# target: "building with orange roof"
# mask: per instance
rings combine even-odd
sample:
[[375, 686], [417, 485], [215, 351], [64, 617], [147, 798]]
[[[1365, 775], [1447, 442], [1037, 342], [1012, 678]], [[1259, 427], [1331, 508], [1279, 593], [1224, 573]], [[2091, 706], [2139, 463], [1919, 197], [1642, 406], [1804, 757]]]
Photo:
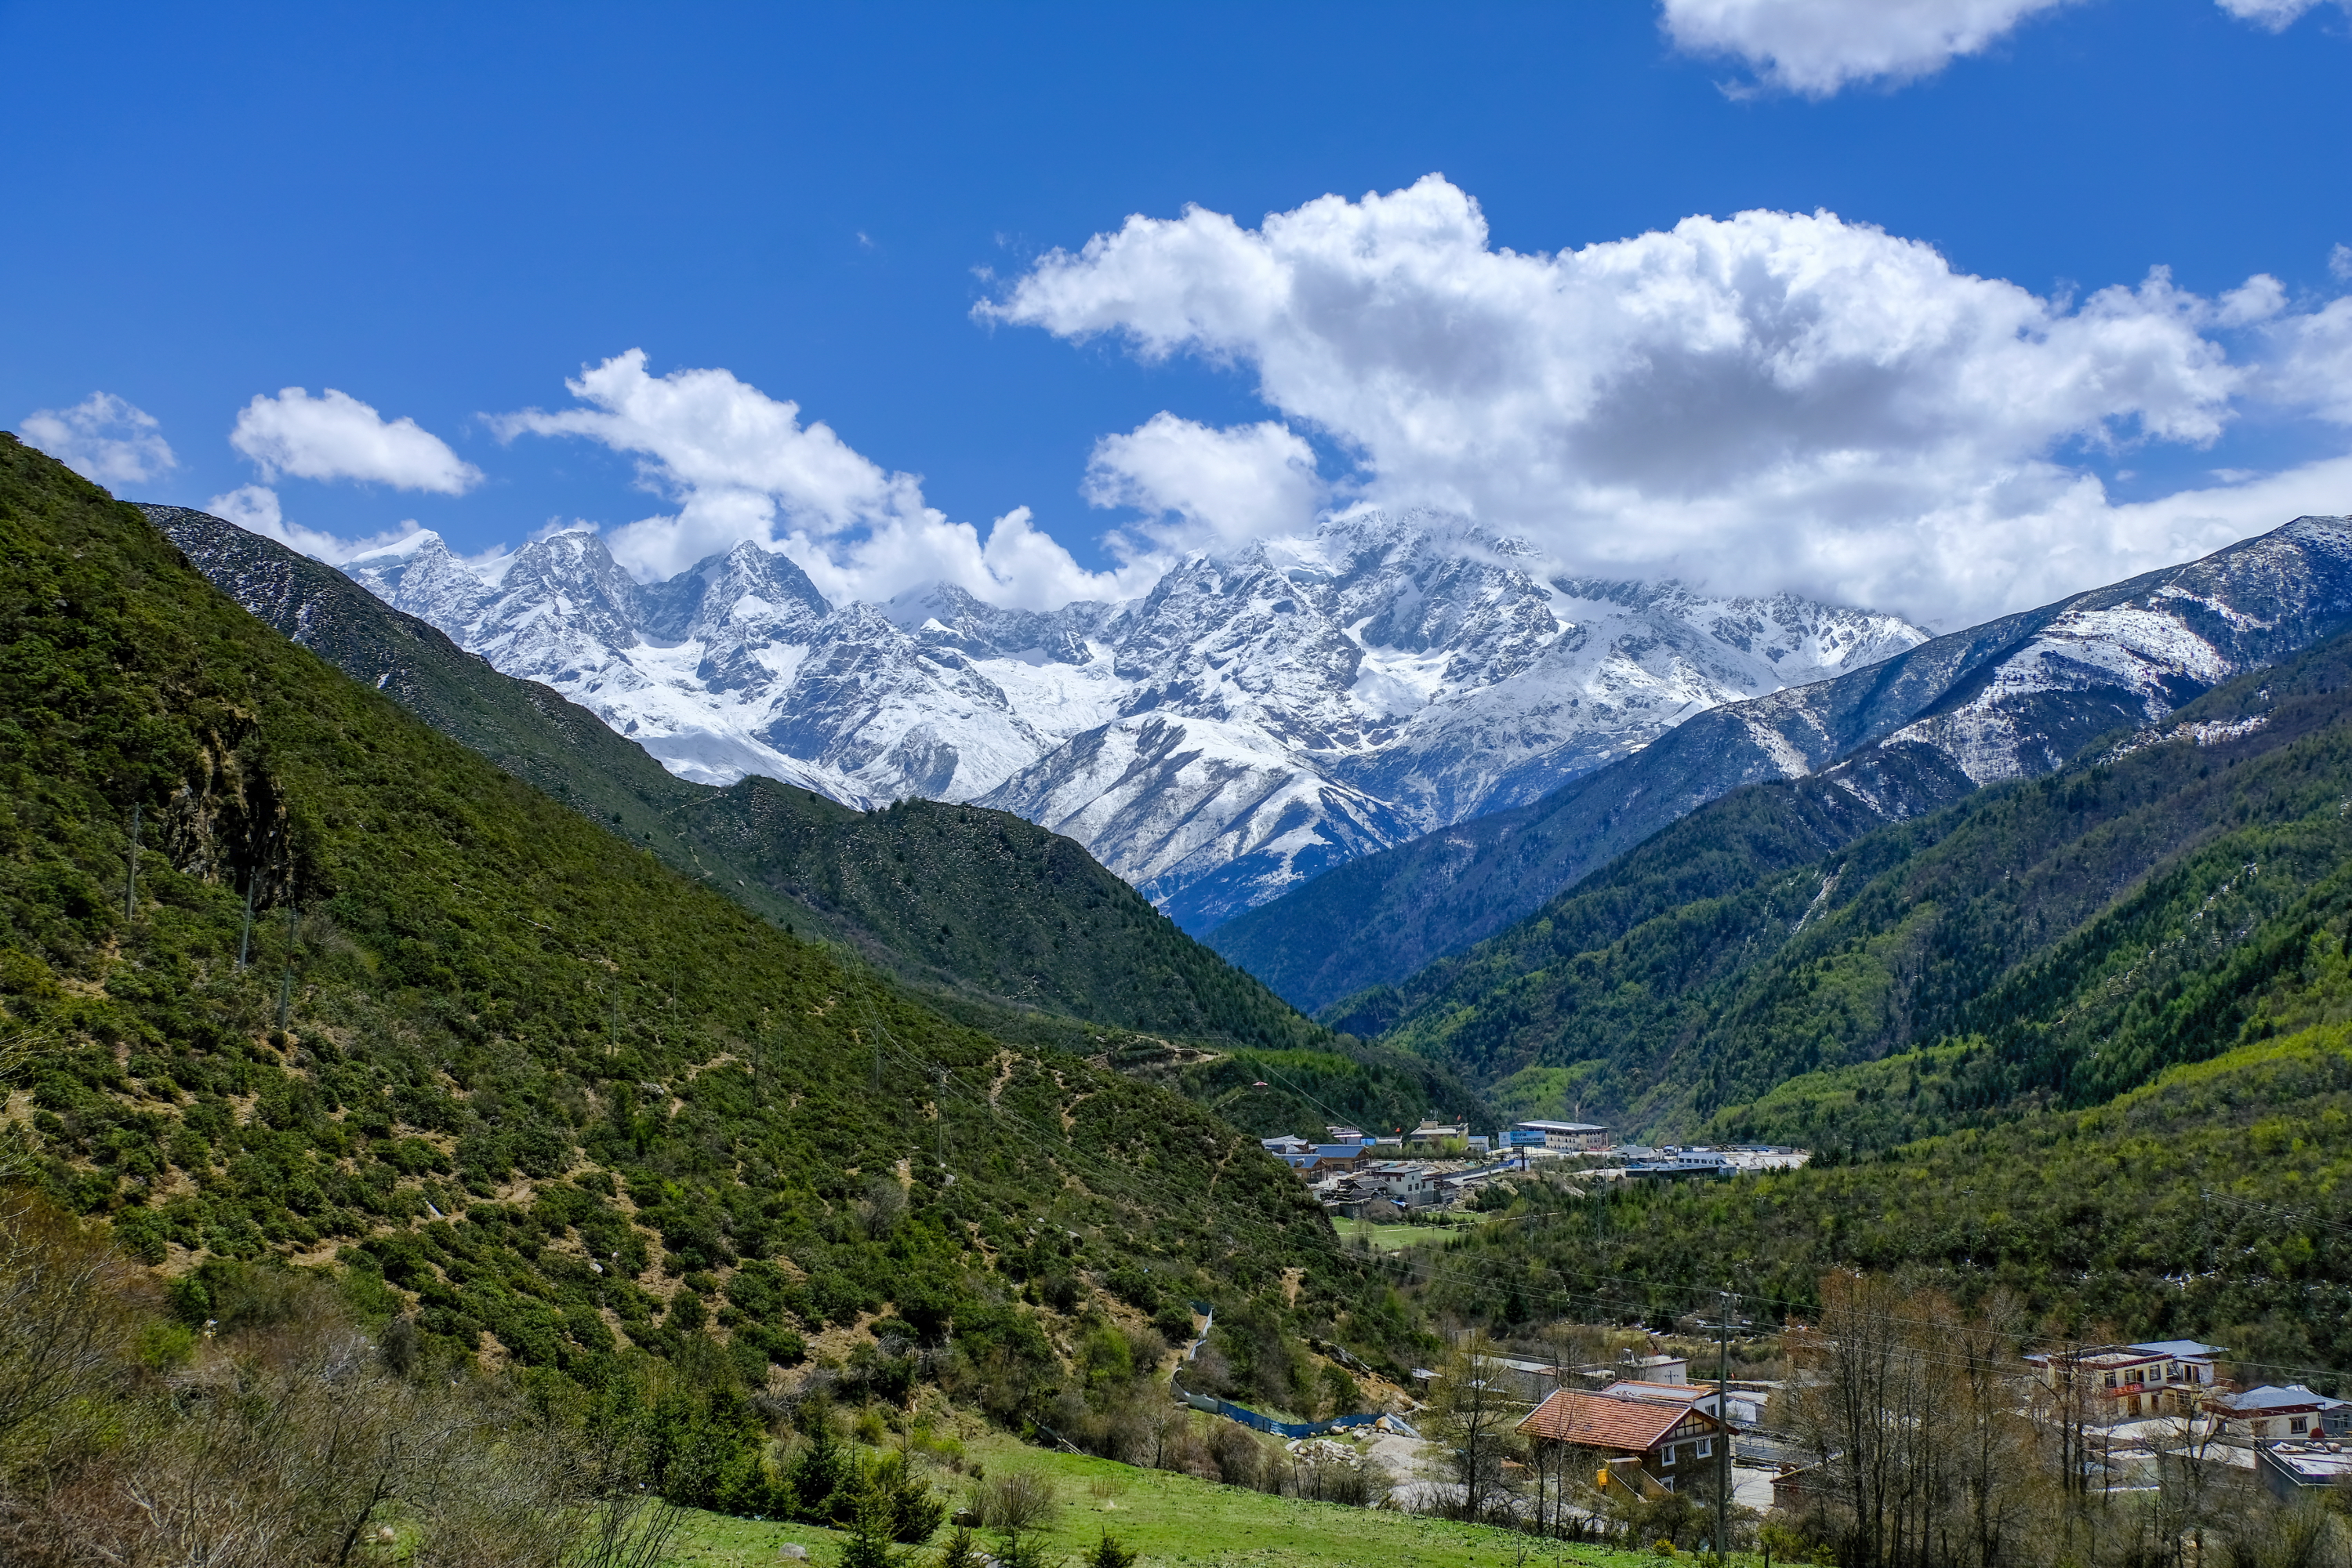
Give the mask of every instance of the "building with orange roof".
[[1601, 1485], [1622, 1484], [1642, 1489], [1643, 1480], [1670, 1491], [1693, 1478], [1702, 1482], [1713, 1475], [1719, 1461], [1717, 1445], [1728, 1441], [1728, 1427], [1717, 1417], [1691, 1405], [1559, 1388], [1519, 1423], [1517, 1430], [1532, 1440], [1585, 1450], [1594, 1455]]

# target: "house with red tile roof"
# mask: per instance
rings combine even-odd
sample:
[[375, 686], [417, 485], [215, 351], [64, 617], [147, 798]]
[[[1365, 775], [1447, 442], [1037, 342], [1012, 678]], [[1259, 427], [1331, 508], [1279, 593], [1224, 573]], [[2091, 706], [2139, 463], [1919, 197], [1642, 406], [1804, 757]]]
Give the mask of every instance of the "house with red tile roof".
[[1703, 1481], [1716, 1472], [1718, 1444], [1727, 1441], [1727, 1427], [1715, 1416], [1681, 1402], [1667, 1403], [1559, 1388], [1518, 1424], [1518, 1431], [1532, 1440], [1587, 1450], [1595, 1456], [1601, 1484], [1651, 1485], [1671, 1490], [1688, 1477]]

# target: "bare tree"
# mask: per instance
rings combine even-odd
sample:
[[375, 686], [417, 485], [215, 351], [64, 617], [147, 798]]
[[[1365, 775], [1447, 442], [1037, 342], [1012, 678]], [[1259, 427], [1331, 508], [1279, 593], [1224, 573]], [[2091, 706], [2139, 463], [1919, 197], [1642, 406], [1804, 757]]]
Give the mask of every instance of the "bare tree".
[[1447, 1463], [1460, 1489], [1461, 1517], [1474, 1521], [1481, 1519], [1505, 1496], [1503, 1465], [1510, 1447], [1519, 1409], [1494, 1368], [1495, 1347], [1482, 1330], [1464, 1336], [1442, 1365], [1434, 1391], [1434, 1436], [1446, 1452]]
[[131, 1271], [109, 1251], [102, 1238], [34, 1195], [13, 1194], [0, 1210], [0, 1455], [19, 1461], [58, 1437], [51, 1422], [58, 1414], [125, 1374], [133, 1292]]
[[1050, 1528], [1059, 1516], [1061, 1506], [1055, 1484], [1049, 1476], [1034, 1470], [1017, 1470], [989, 1476], [974, 1487], [969, 1504], [979, 1516], [982, 1526], [1003, 1536], [1004, 1549], [999, 1557], [1005, 1563], [1024, 1563], [1022, 1537]]

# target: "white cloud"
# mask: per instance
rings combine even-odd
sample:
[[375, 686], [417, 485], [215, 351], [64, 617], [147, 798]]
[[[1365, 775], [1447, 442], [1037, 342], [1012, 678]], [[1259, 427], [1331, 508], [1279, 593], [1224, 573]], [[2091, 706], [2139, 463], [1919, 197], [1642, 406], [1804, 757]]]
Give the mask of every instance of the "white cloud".
[[283, 517], [280, 500], [273, 489], [261, 485], [247, 485], [207, 500], [205, 510], [244, 529], [269, 538], [329, 564], [341, 566], [361, 554], [414, 535], [418, 526], [412, 519], [394, 529], [356, 542], [290, 522]]
[[1694, 54], [1737, 57], [1757, 71], [1767, 85], [1811, 96], [1826, 96], [1851, 83], [1877, 80], [1899, 82], [1934, 74], [1958, 57], [1978, 53], [2035, 13], [2054, 9], [2069, 0], [1663, 0], [1663, 24], [1678, 47]]
[[2222, 10], [2240, 19], [2252, 22], [2273, 31], [2283, 30], [2306, 12], [2315, 7], [2320, 0], [2216, 0]]
[[1220, 430], [1162, 412], [1129, 434], [1104, 436], [1094, 449], [1081, 492], [1096, 507], [1132, 507], [1151, 515], [1145, 531], [1166, 546], [1217, 549], [1247, 540], [1310, 527], [1325, 494], [1312, 450], [1305, 440], [1278, 423], [1267, 422]]
[[[1955, 625], [2161, 563], [2221, 516], [2273, 527], [2208, 494], [2184, 513], [2109, 506], [2099, 481], [2067, 455], [2155, 440], [2201, 446], [2218, 437], [2256, 380], [2282, 398], [2321, 405], [2272, 370], [2234, 364], [2207, 330], [2231, 325], [2267, 343], [2305, 342], [2309, 379], [2329, 363], [2333, 315], [2282, 316], [2284, 291], [2262, 276], [2216, 303], [2175, 287], [2162, 270], [2074, 303], [1955, 270], [1931, 247], [1824, 214], [1747, 213], [1549, 256], [1493, 249], [1475, 203], [1433, 175], [1400, 193], [1316, 200], [1251, 229], [1197, 207], [1171, 221], [1138, 216], [1076, 253], [1052, 252], [978, 315], [1075, 338], [1117, 333], [1148, 360], [1184, 352], [1252, 370], [1263, 399], [1293, 425], [1318, 427], [1360, 463], [1342, 487], [1378, 505], [1435, 504], [1527, 534], [1572, 569], [1797, 588]], [[1187, 495], [1158, 455], [1233, 439], [1169, 416], [1098, 448], [1092, 486], [1181, 513]], [[1210, 464], [1198, 495], [1223, 497]], [[1223, 520], [1249, 514], [1220, 500]]]
[[2216, 323], [2224, 327], [2240, 327], [2274, 318], [2285, 309], [2287, 301], [2284, 289], [2278, 279], [2267, 274], [2256, 274], [2238, 289], [2223, 292], [2217, 300]]
[[315, 399], [300, 387], [287, 387], [274, 397], [257, 395], [239, 412], [229, 440], [235, 448], [256, 463], [265, 482], [274, 482], [281, 473], [316, 480], [349, 479], [388, 484], [398, 489], [460, 495], [480, 481], [481, 471], [459, 459], [447, 445], [406, 416], [388, 423], [370, 405], [332, 388]]
[[2328, 261], [2328, 268], [2332, 276], [2341, 280], [2352, 281], [2352, 247], [2338, 243], [2332, 248]]
[[95, 482], [114, 489], [150, 482], [176, 466], [176, 458], [161, 434], [158, 420], [117, 395], [95, 391], [81, 403], [66, 409], [39, 409], [24, 418], [19, 434], [29, 443]]
[[[1692, 54], [1738, 58], [1757, 73], [1763, 86], [1822, 98], [1857, 83], [1899, 84], [1937, 73], [1955, 58], [1980, 53], [2031, 17], [2072, 4], [2076, 0], [1662, 0], [1662, 24], [1677, 47]], [[2224, 12], [2274, 32], [2284, 28], [2321, 0], [2216, 0]]]
[[2270, 324], [2263, 331], [2273, 352], [2260, 390], [2276, 402], [2292, 408], [2305, 409], [2332, 423], [2352, 426], [2352, 297], [2345, 297], [2308, 314], [2285, 317]]
[[657, 378], [647, 374], [645, 352], [634, 349], [583, 371], [565, 385], [585, 406], [555, 411], [526, 410], [491, 421], [503, 440], [523, 434], [583, 437], [639, 458], [641, 481], [679, 503], [677, 513], [648, 518], [612, 530], [605, 537], [617, 560], [645, 577], [666, 576], [746, 538], [791, 555], [833, 599], [882, 600], [932, 581], [951, 581], [992, 603], [1034, 608], [1134, 590], [1136, 572], [1091, 574], [1033, 524], [1025, 507], [998, 518], [984, 542], [972, 524], [950, 521], [924, 503], [919, 477], [886, 470], [849, 447], [824, 422], [801, 423], [797, 403], [772, 398], [722, 369], [681, 369]]

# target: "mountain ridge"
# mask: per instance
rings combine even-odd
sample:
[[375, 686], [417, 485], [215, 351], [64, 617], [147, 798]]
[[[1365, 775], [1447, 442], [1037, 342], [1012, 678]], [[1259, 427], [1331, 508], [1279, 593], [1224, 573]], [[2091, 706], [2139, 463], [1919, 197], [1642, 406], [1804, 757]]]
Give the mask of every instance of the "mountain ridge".
[[[1007, 1421], [1045, 1413], [1071, 1363], [1046, 1331], [1108, 1291], [1160, 1307], [1171, 1287], [1384, 1355], [1349, 1300], [1355, 1269], [1291, 1174], [1197, 1105], [1051, 1048], [1018, 1047], [943, 1018], [829, 948], [796, 940], [624, 843], [271, 630], [212, 586], [141, 512], [0, 434], [0, 682], [7, 695], [0, 883], [0, 1008], [32, 1047], [8, 1066], [27, 1078], [31, 1111], [16, 1131], [32, 1181], [73, 1213], [109, 1220], [117, 1244], [187, 1280], [174, 1301], [204, 1322], [203, 1263], [277, 1259], [331, 1271], [378, 1321], [404, 1317], [436, 1374], [488, 1357], [593, 1387], [665, 1359], [691, 1413], [742, 1404], [832, 1331], [866, 1351], [858, 1375], [914, 1377], [913, 1344], [954, 1335], [960, 1353], [921, 1364]], [[765, 1422], [729, 1419], [724, 1455], [761, 1453]], [[1265, 1381], [1284, 1396], [1293, 1352], [1274, 1338]]]
[[[545, 686], [503, 675], [425, 622], [392, 608], [340, 573], [213, 515], [151, 504], [142, 509], [215, 585], [268, 624], [518, 777], [791, 931], [835, 942], [917, 991], [926, 1005], [1001, 1037], [1060, 1047], [1161, 1080], [1259, 1131], [1295, 1131], [1337, 1119], [1371, 1125], [1480, 1107], [1476, 1094], [1422, 1059], [1334, 1037], [1183, 934], [1074, 843], [998, 810], [916, 800], [866, 814], [756, 774], [720, 789], [678, 778], [593, 714]], [[685, 621], [698, 607], [674, 599], [668, 613]]]
[[[1389, 1043], [1425, 1053], [1538, 1115], [1546, 1096], [1571, 1093], [1593, 1114], [1648, 1133], [1788, 1142], [1834, 1151], [1882, 1146], [1893, 1138], [2001, 1121], [2040, 1105], [2083, 1108], [2135, 1088], [2157, 1071], [2262, 1037], [2269, 991], [2313, 964], [2326, 970], [2352, 904], [2352, 837], [2342, 803], [2352, 796], [2352, 633], [2208, 692], [2162, 725], [2108, 738], [2054, 774], [1999, 782], [1937, 812], [1842, 835], [1837, 784], [1819, 778], [1754, 786], [1687, 816], [1629, 858], [1525, 921], [1400, 987]], [[1908, 1060], [1897, 1087], [1882, 1063]], [[1831, 841], [1805, 852], [1812, 824]]]
[[1212, 931], [1204, 940], [1304, 1009], [1341, 1016], [1354, 994], [1397, 984], [1433, 962], [1500, 931], [1691, 812], [1746, 784], [1823, 773], [1876, 821], [1912, 816], [1950, 803], [1992, 778], [2047, 773], [2101, 732], [2145, 725], [2230, 676], [2298, 650], [2352, 622], [2352, 521], [2313, 516], [2203, 557], [1945, 636], [1852, 674], [1716, 708], [1692, 717], [1635, 754], [1573, 782], [1534, 805], [1471, 820], [1337, 868]]
[[590, 533], [559, 533], [478, 568], [424, 533], [347, 563], [346, 571], [388, 603], [425, 618], [505, 672], [541, 681], [583, 703], [682, 775], [721, 784], [760, 772], [861, 806], [912, 795], [1007, 808], [1076, 839], [1192, 931], [1204, 929], [1322, 869], [1444, 823], [1526, 800], [1719, 702], [1865, 663], [1925, 638], [1895, 617], [1796, 599], [1706, 596], [1675, 585], [1549, 577], [1529, 547], [1437, 513], [1334, 520], [1314, 534], [1260, 542], [1225, 557], [1189, 556], [1132, 602], [1073, 604], [1050, 612], [998, 609], [949, 585], [912, 591], [884, 605], [832, 604], [784, 557], [742, 542], [661, 584], [636, 584]]

